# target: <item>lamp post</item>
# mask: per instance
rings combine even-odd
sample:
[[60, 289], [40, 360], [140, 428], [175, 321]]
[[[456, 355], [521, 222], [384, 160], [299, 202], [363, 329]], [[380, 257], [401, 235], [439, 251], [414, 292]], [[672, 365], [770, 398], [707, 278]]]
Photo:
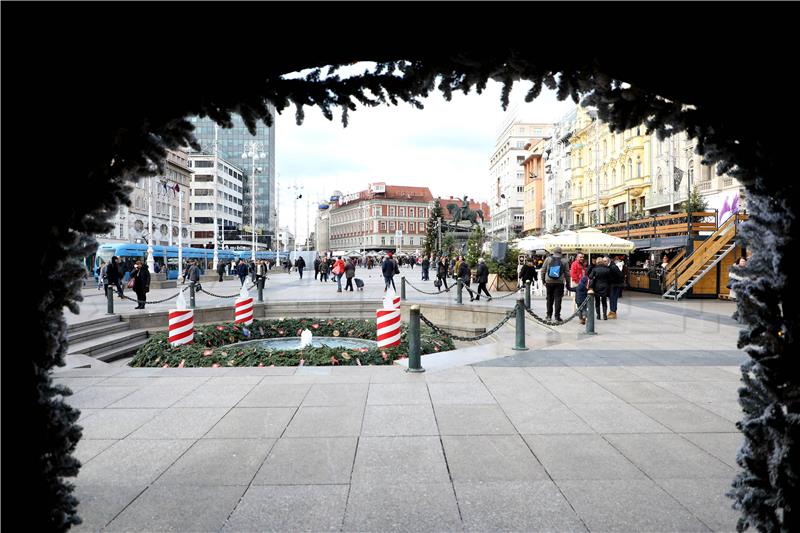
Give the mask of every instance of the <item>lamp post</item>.
[[212, 176], [214, 186], [213, 191], [213, 245], [213, 255], [212, 266], [213, 270], [216, 270], [218, 265], [218, 236], [217, 213], [217, 200], [218, 178], [218, 127], [215, 121], [214, 128], [214, 140], [213, 145], [214, 165], [214, 169]]
[[152, 273], [154, 270], [154, 263], [153, 248], [152, 244], [153, 236], [152, 208], [153, 194], [153, 178], [151, 175], [149, 183], [148, 204], [148, 232], [147, 230], [148, 237], [147, 241], [148, 245], [147, 250], [147, 256], [146, 261], [149, 269]]
[[256, 171], [255, 163], [256, 159], [266, 158], [262, 143], [252, 140], [246, 143], [245, 146], [247, 149], [242, 155], [243, 158], [251, 158], [251, 166], [250, 189], [252, 242], [251, 260], [255, 262], [256, 258], [256, 227], [255, 204], [256, 185], [255, 181]]
[[182, 201], [183, 190], [181, 189], [178, 193], [179, 204], [178, 211], [178, 276], [177, 280], [182, 278], [182, 266], [183, 268], [182, 259], [182, 207], [183, 199]]

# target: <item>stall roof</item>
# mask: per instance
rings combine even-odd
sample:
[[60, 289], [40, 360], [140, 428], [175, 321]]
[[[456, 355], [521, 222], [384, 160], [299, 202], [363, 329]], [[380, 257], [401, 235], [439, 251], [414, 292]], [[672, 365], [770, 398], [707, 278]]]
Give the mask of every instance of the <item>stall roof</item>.
[[639, 250], [643, 251], [657, 251], [666, 250], [685, 247], [684, 246], [686, 245], [675, 245], [671, 246], [662, 246], [643, 248]]

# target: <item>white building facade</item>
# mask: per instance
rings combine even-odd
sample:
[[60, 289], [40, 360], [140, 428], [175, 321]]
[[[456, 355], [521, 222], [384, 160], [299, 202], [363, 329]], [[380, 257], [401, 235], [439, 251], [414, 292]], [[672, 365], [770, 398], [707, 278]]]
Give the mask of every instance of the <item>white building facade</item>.
[[546, 123], [536, 123], [508, 121], [501, 130], [489, 162], [489, 174], [491, 186], [490, 196], [490, 208], [492, 212], [489, 234], [495, 239], [508, 240], [523, 231], [524, 211], [524, 172], [521, 166], [526, 157], [525, 145], [552, 134], [553, 125]]
[[[159, 176], [140, 178], [134, 183], [130, 196], [131, 206], [121, 205], [110, 222], [114, 225], [109, 233], [96, 235], [99, 244], [114, 243], [146, 243], [152, 237], [153, 245], [178, 245], [179, 227], [183, 233], [183, 241], [188, 246], [190, 235], [189, 191], [192, 173], [186, 153], [178, 150], [168, 150], [165, 165], [165, 173]], [[149, 203], [152, 195], [152, 228], [147, 229]], [[183, 208], [179, 210], [179, 199], [183, 197]], [[179, 225], [179, 212], [183, 218]]]
[[554, 127], [552, 135], [546, 142], [544, 152], [545, 184], [544, 207], [545, 217], [544, 232], [556, 232], [568, 228], [572, 223], [573, 218], [571, 206], [571, 147], [569, 143], [569, 139], [575, 130], [576, 110], [572, 110], [563, 117]]
[[241, 230], [243, 217], [243, 174], [241, 169], [221, 157], [217, 157], [217, 170], [214, 169], [214, 156], [194, 153], [189, 155], [189, 163], [192, 169], [190, 220], [192, 227], [192, 246], [213, 244], [215, 217], [217, 226], [217, 235], [221, 245], [223, 241], [223, 230], [228, 237], [238, 237]]

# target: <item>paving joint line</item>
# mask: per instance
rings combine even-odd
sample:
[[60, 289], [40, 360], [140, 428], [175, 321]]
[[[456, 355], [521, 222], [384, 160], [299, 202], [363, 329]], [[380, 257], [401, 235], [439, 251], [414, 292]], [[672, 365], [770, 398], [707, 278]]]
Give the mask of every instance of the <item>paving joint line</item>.
[[[455, 489], [454, 483], [449, 463], [447, 460], [447, 455], [444, 447], [440, 428], [439, 427], [438, 417], [436, 415], [436, 409], [431, 394], [429, 386], [431, 384], [426, 381], [425, 383], [434, 416], [434, 420], [436, 424], [436, 428], [447, 471], [458, 513], [459, 519], [463, 529], [465, 526], [463, 516], [461, 511], [457, 493]], [[473, 368], [473, 373], [475, 372]]]

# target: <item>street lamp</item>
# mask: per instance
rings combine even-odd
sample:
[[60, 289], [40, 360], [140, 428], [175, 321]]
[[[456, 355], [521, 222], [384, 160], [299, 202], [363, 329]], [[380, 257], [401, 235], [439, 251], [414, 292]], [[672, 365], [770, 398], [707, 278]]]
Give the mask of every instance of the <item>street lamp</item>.
[[[250, 186], [251, 194], [251, 218], [252, 240], [252, 247], [251, 258], [255, 263], [256, 255], [256, 239], [255, 226], [256, 222], [255, 211], [255, 196], [256, 190], [255, 177], [256, 173], [255, 160], [267, 157], [263, 150], [263, 144], [257, 141], [251, 140], [244, 145], [247, 149], [242, 155], [243, 158], [251, 158], [251, 182]], [[260, 171], [260, 166], [258, 170]]]

